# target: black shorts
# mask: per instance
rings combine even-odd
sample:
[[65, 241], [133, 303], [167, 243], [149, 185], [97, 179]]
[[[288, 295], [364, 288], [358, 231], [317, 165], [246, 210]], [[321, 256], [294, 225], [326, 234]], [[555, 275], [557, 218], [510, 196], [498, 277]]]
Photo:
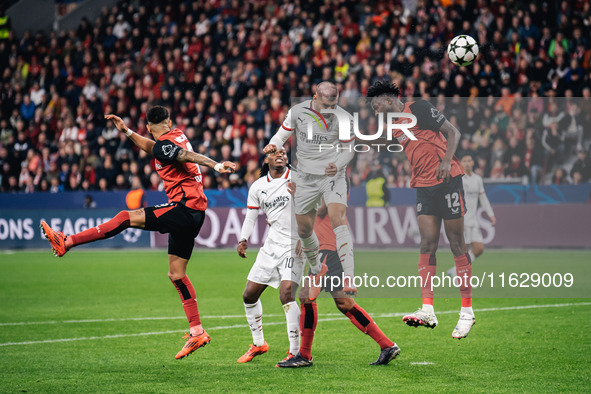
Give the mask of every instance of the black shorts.
[[[328, 270], [326, 274], [327, 278], [323, 290], [327, 292], [341, 291], [343, 288], [342, 284], [343, 276], [343, 270], [339, 256], [337, 252], [332, 250], [320, 250], [319, 253], [320, 260], [327, 265]], [[339, 281], [335, 278], [334, 282], [331, 281], [331, 277], [337, 277]], [[335, 284], [333, 287], [333, 283]]]
[[433, 215], [441, 218], [445, 220], [461, 218], [466, 212], [462, 175], [451, 178], [449, 183], [443, 183], [428, 187], [417, 187], [417, 216], [422, 215]]
[[169, 234], [168, 249], [168, 254], [174, 255], [188, 260], [191, 256], [195, 240], [203, 224], [205, 216], [205, 212], [191, 209], [179, 203], [174, 202], [145, 208], [145, 230], [156, 231]]

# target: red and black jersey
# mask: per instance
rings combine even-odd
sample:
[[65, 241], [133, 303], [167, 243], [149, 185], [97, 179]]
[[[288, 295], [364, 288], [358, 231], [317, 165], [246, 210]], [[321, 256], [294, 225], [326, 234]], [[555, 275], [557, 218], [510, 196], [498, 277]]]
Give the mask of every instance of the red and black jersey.
[[189, 151], [194, 151], [185, 134], [179, 129], [173, 129], [160, 137], [156, 142], [153, 148], [153, 155], [156, 159], [156, 169], [158, 174], [163, 181], [165, 190], [170, 202], [177, 202], [182, 204], [189, 208], [196, 210], [204, 211], [207, 206], [207, 199], [203, 191], [202, 179], [202, 175], [198, 164], [177, 162], [176, 158], [181, 149], [185, 149]]
[[[415, 115], [417, 119], [417, 124], [408, 130], [413, 133], [417, 140], [411, 140], [399, 129], [393, 129], [393, 136], [403, 147], [412, 167], [411, 187], [427, 187], [439, 184], [444, 181], [436, 179], [436, 170], [445, 155], [447, 147], [447, 140], [439, 130], [446, 120], [444, 116], [429, 102], [424, 100], [405, 103], [403, 112]], [[450, 178], [464, 174], [463, 170], [458, 159], [454, 156], [451, 162]], [[408, 118], [400, 118], [394, 122], [400, 124], [408, 122]]]

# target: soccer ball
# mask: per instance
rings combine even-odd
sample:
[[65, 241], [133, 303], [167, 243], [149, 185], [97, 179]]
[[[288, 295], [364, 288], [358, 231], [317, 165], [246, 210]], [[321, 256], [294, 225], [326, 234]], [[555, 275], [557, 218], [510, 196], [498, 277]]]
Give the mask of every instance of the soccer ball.
[[479, 48], [475, 39], [467, 35], [458, 35], [451, 40], [447, 48], [448, 56], [451, 62], [459, 66], [466, 66], [472, 64], [476, 58], [479, 52]]

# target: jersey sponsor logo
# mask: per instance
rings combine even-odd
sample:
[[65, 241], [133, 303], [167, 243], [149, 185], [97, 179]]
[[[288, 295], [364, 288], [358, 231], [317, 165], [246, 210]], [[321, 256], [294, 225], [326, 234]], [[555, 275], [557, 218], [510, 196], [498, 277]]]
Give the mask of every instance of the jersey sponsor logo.
[[289, 201], [289, 196], [278, 196], [273, 200], [269, 202], [264, 202], [263, 205], [265, 208], [270, 209], [281, 207], [285, 206]]
[[326, 135], [313, 134], [310, 139], [309, 133], [304, 132], [299, 132], [298, 135], [298, 140], [308, 143], [308, 144], [317, 145], [323, 144], [323, 143], [328, 141], [328, 136]]

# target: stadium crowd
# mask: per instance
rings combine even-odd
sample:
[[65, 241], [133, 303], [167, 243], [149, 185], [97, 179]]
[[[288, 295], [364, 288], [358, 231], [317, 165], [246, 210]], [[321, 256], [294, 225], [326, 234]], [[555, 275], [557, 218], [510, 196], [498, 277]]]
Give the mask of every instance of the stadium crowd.
[[[153, 103], [170, 107], [174, 124], [185, 131], [195, 150], [218, 160], [237, 161], [240, 170], [229, 176], [205, 172], [204, 188], [236, 188], [251, 184], [258, 175], [262, 149], [280, 125], [294, 97], [311, 96], [315, 83], [330, 78], [338, 83], [342, 102], [354, 103], [375, 80], [388, 78], [399, 84], [405, 98], [429, 97], [464, 134], [456, 155], [473, 154], [479, 174], [492, 179], [524, 179], [538, 183], [577, 183], [590, 181], [591, 167], [587, 153], [590, 144], [591, 104], [591, 7], [588, 1], [541, 2], [477, 0], [359, 1], [339, 0], [261, 1], [150, 1], [120, 2], [92, 21], [83, 19], [77, 29], [50, 33], [28, 32], [17, 38], [13, 32], [0, 41], [0, 174], [2, 191], [125, 190], [131, 188], [162, 189], [152, 158], [139, 150], [103, 116], [111, 112], [123, 116], [130, 128], [146, 136], [146, 111]], [[383, 176], [390, 187], [407, 187], [411, 169], [403, 154], [373, 153], [358, 154], [350, 169], [353, 185], [361, 185], [370, 177]], [[481, 55], [473, 65], [462, 68], [452, 65], [444, 54], [447, 43], [456, 34], [469, 34], [479, 42]], [[375, 116], [363, 101], [359, 109], [362, 127], [370, 131], [377, 129]]]

